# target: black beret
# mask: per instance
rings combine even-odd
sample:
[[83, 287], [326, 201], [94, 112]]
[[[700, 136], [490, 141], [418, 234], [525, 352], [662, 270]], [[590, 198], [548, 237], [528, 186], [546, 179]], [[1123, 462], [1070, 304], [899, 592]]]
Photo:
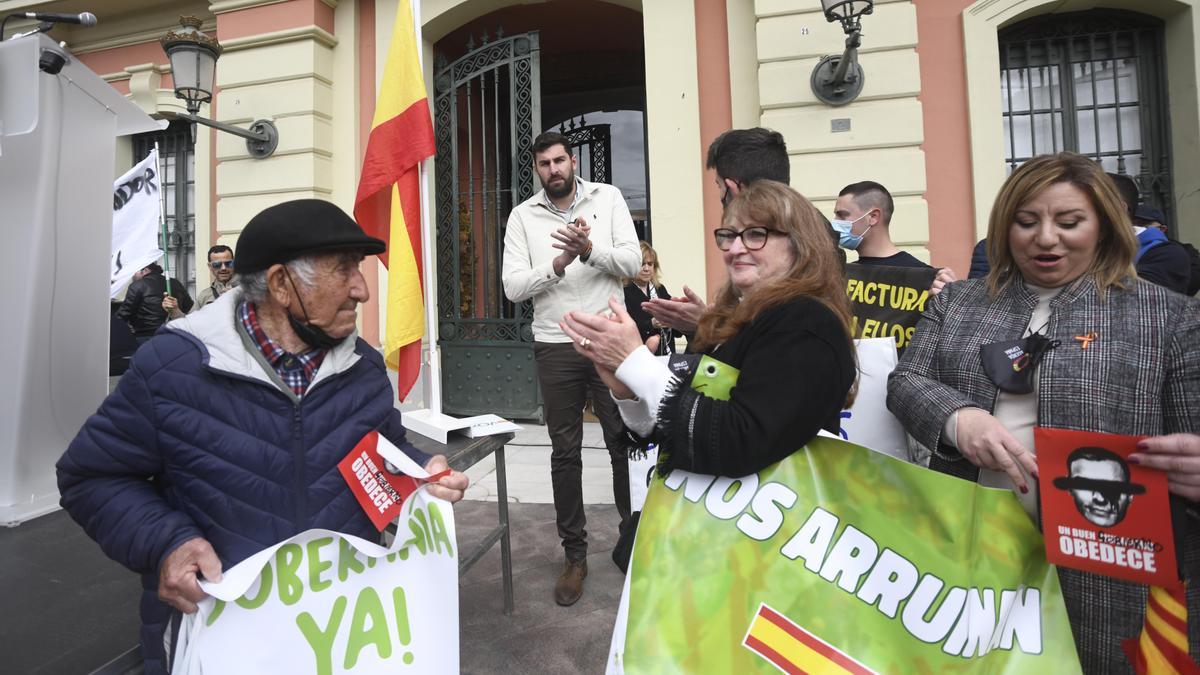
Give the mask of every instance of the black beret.
[[366, 255], [381, 254], [387, 249], [383, 240], [368, 236], [356, 222], [340, 208], [327, 201], [315, 199], [302, 199], [285, 202], [265, 209], [252, 218], [242, 231], [237, 241], [234, 264], [238, 274], [249, 274], [265, 270], [275, 264], [284, 263], [308, 254], [349, 249], [362, 250]]

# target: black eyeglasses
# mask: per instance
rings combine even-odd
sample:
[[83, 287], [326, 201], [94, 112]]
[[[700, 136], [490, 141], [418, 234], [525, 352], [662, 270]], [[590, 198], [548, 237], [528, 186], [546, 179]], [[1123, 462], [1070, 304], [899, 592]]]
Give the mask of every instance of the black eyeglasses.
[[234, 269], [234, 261], [213, 261], [209, 263], [211, 268], [214, 270], [223, 269]]
[[743, 244], [747, 250], [758, 250], [764, 248], [771, 234], [782, 235], [786, 233], [758, 226], [745, 229], [739, 232], [728, 228], [717, 229], [713, 233], [717, 247], [722, 251], [727, 251], [732, 247], [734, 240], [741, 238]]

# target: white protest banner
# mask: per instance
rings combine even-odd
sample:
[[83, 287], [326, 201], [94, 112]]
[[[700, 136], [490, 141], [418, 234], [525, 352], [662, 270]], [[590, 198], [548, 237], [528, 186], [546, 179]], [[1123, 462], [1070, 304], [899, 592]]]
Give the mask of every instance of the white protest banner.
[[627, 460], [628, 464], [628, 477], [630, 489], [630, 497], [631, 511], [635, 512], [641, 510], [646, 498], [648, 487], [651, 481], [653, 471], [657, 463], [658, 453], [656, 445], [650, 445], [647, 449], [645, 454], [636, 457], [631, 453]]
[[111, 261], [110, 266], [110, 298], [115, 297], [128, 282], [134, 273], [162, 257], [163, 251], [158, 248], [158, 231], [161, 218], [160, 182], [157, 172], [158, 151], [152, 150], [146, 158], [123, 175], [114, 184], [114, 190]]
[[858, 392], [853, 406], [842, 412], [840, 435], [845, 440], [903, 460], [909, 460], [906, 435], [902, 426], [886, 407], [887, 379], [898, 363], [896, 342], [893, 337], [855, 340], [860, 374]]
[[[336, 673], [457, 673], [459, 669], [458, 630], [458, 578], [455, 524], [451, 504], [428, 495], [424, 485], [406, 500], [399, 518], [396, 541], [389, 549], [356, 537], [325, 530], [309, 530], [254, 555], [225, 572], [219, 584], [201, 583], [210, 596], [200, 603], [199, 612], [184, 617], [174, 655], [172, 673], [186, 675], [225, 673], [275, 673], [329, 675]], [[428, 476], [410, 461], [400, 469], [411, 475]]]

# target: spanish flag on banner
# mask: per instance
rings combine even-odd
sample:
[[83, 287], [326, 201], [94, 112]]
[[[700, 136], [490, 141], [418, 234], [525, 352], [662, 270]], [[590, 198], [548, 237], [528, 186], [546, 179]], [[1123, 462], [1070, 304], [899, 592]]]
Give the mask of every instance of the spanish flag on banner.
[[754, 617], [742, 644], [789, 675], [875, 675], [872, 671], [848, 655], [831, 646], [763, 603]]
[[1128, 638], [1122, 645], [1135, 670], [1138, 675], [1179, 675], [1200, 673], [1200, 669], [1189, 654], [1187, 625], [1188, 621], [1185, 587], [1181, 585], [1171, 589], [1154, 586], [1150, 587], [1143, 629], [1138, 638]]
[[421, 216], [419, 182], [419, 163], [436, 152], [426, 92], [420, 65], [413, 15], [409, 0], [399, 0], [395, 22], [366, 151], [354, 209], [355, 218], [367, 233], [388, 242], [387, 252], [379, 257], [388, 269], [384, 355], [388, 366], [397, 370], [399, 398], [405, 400], [419, 374], [421, 341], [424, 331], [424, 310], [421, 277]]

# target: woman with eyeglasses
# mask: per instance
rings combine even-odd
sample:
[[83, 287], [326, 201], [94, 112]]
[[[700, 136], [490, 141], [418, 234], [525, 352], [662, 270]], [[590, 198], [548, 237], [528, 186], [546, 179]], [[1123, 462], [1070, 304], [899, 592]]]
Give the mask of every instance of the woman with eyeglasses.
[[[675, 374], [643, 344], [635, 323], [619, 302], [611, 301], [612, 317], [569, 312], [561, 325], [580, 353], [590, 358], [613, 393], [628, 428], [660, 445], [660, 473], [675, 469], [736, 477], [757, 472], [800, 449], [822, 429], [837, 433], [840, 411], [852, 402], [856, 381], [856, 364], [849, 326], [851, 316], [836, 253], [819, 213], [806, 199], [784, 184], [762, 179], [743, 190], [727, 207], [721, 228], [712, 233], [728, 270], [728, 279], [702, 317], [689, 349], [709, 357], [704, 366], [693, 363], [691, 372]], [[695, 387], [717, 371], [737, 379], [727, 394]]]
[[661, 270], [656, 252], [646, 241], [641, 241], [642, 263], [637, 275], [626, 283], [624, 289], [625, 308], [636, 324], [644, 344], [650, 338], [655, 336], [659, 337], [654, 352], [657, 356], [676, 352], [675, 339], [678, 333], [661, 324], [642, 308], [642, 304], [656, 298], [670, 299], [670, 294], [660, 280]]

